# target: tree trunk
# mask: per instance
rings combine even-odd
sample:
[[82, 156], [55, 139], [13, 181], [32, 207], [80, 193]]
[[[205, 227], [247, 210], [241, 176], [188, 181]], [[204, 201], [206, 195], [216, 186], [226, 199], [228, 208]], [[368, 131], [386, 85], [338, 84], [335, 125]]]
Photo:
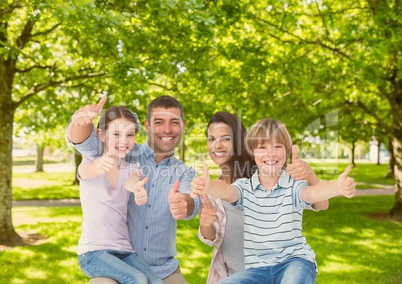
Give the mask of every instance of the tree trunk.
[[75, 185], [79, 185], [79, 181], [77, 177], [78, 171], [78, 167], [82, 161], [82, 155], [75, 149], [74, 148], [74, 153], [75, 169], [75, 178], [72, 184]]
[[356, 167], [355, 162], [355, 141], [353, 141], [352, 144], [351, 159], [351, 163], [353, 168]]
[[390, 157], [389, 163], [388, 166], [388, 170], [387, 174], [386, 179], [394, 179], [395, 177], [394, 173], [395, 161], [394, 151], [392, 141], [392, 140], [390, 137], [388, 145], [388, 149]]
[[381, 142], [378, 138], [378, 142], [377, 155], [377, 165], [381, 165], [380, 160], [380, 154], [381, 146]]
[[16, 232], [13, 226], [12, 221], [12, 166], [12, 149], [13, 141], [12, 143], [13, 124], [14, 108], [10, 100], [5, 99], [6, 95], [0, 81], [0, 114], [1, 118], [0, 131], [0, 206], [0, 244], [9, 246], [22, 244], [22, 239]]
[[[390, 212], [391, 216], [402, 220], [402, 128], [401, 130], [398, 123], [395, 129], [394, 135], [392, 138], [393, 149], [395, 160], [394, 172], [395, 176], [395, 199], [394, 204]], [[394, 117], [394, 121], [398, 120]]]
[[36, 145], [37, 152], [36, 167], [36, 172], [44, 172], [43, 166], [44, 162], [44, 147], [37, 144]]

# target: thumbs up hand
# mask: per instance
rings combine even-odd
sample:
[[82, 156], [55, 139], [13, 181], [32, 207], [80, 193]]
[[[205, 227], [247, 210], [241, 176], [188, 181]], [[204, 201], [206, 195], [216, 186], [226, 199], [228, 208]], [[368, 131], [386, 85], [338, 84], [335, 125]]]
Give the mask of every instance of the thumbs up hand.
[[312, 169], [309, 164], [300, 159], [297, 152], [297, 146], [293, 144], [292, 149], [292, 159], [291, 163], [287, 166], [286, 170], [291, 177], [296, 180], [306, 180], [309, 174], [311, 173]]
[[352, 198], [355, 194], [356, 189], [355, 188], [355, 182], [353, 178], [349, 177], [348, 176], [351, 170], [351, 166], [349, 165], [346, 169], [338, 178], [336, 182], [338, 191], [341, 195], [343, 195], [348, 198]]
[[144, 185], [148, 182], [149, 178], [150, 177], [146, 177], [142, 180], [141, 180], [133, 186], [133, 190], [129, 189], [134, 193], [134, 196], [136, 204], [140, 206], [145, 204], [147, 202], [148, 198], [147, 192], [145, 189]]
[[213, 207], [212, 203], [211, 202], [206, 194], [202, 194], [202, 198], [204, 202], [200, 211], [199, 216], [200, 225], [202, 226], [209, 227], [217, 220], [217, 213]]
[[191, 183], [191, 197], [195, 198], [196, 197], [203, 194], [208, 190], [210, 183], [210, 177], [208, 169], [208, 166], [204, 163], [203, 174], [204, 175], [200, 176], [194, 177]]
[[113, 157], [108, 154], [110, 153], [105, 153], [105, 154], [97, 158], [94, 162], [94, 167], [97, 174], [100, 175], [105, 174], [111, 171], [111, 170], [114, 166], [116, 161]]
[[180, 184], [180, 180], [176, 180], [173, 185], [168, 195], [168, 201], [170, 206], [170, 210], [172, 215], [175, 219], [183, 219], [189, 216], [188, 211], [189, 205], [188, 201], [186, 197], [189, 194], [183, 194], [183, 193], [179, 191]]
[[92, 104], [82, 107], [73, 114], [71, 118], [73, 126], [81, 126], [85, 125], [92, 124], [92, 122], [101, 112], [106, 102], [107, 98], [107, 96], [103, 96], [100, 100], [98, 104]]

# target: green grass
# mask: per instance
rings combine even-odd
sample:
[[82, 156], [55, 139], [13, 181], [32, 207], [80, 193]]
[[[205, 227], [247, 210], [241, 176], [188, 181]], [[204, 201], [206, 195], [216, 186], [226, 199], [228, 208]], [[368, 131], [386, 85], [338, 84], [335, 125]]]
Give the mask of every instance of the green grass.
[[13, 194], [13, 200], [25, 200], [40, 199], [38, 200], [51, 199], [79, 198], [79, 185], [72, 185], [74, 178], [74, 173], [70, 172], [34, 172], [32, 173], [13, 173], [13, 186], [12, 190]]
[[[388, 187], [395, 184], [395, 179], [386, 179], [387, 172], [388, 168], [387, 164], [378, 165], [371, 163], [357, 163], [356, 166], [352, 170], [349, 176], [353, 177], [357, 184], [356, 188], [360, 189], [375, 188], [383, 188]], [[347, 163], [310, 163], [313, 169], [320, 179], [325, 180], [334, 180], [345, 170], [348, 165]]]
[[[52, 199], [79, 198], [79, 187], [72, 185], [74, 178], [74, 172], [39, 172], [25, 173], [13, 172], [13, 200]], [[369, 163], [358, 164], [352, 171], [350, 176], [354, 178], [357, 184], [357, 189], [382, 188], [389, 187], [396, 182], [392, 179], [385, 179], [388, 165], [377, 165]], [[345, 170], [347, 163], [324, 163], [317, 164], [311, 163], [311, 165], [321, 180], [332, 180], [338, 177], [339, 174]], [[211, 176], [212, 179], [217, 178], [217, 176]]]
[[[304, 233], [310, 245], [316, 253], [319, 272], [317, 279], [317, 284], [349, 284], [353, 283], [376, 284], [398, 284], [402, 278], [402, 272], [400, 268], [402, 264], [402, 225], [391, 221], [376, 221], [366, 217], [365, 214], [373, 212], [385, 212], [390, 209], [393, 203], [393, 196], [382, 195], [380, 196], [361, 196], [350, 199], [338, 197], [331, 200], [329, 210], [320, 212], [305, 211], [304, 220]], [[85, 283], [89, 281], [80, 270], [77, 263], [76, 246], [80, 234], [81, 218], [81, 207], [45, 208], [15, 207], [13, 211], [14, 224], [17, 232], [27, 232], [45, 235], [47, 239], [44, 244], [14, 248], [0, 252], [0, 266], [1, 283], [17, 284], [22, 283]], [[212, 253], [212, 249], [199, 241], [196, 235], [198, 224], [198, 218], [192, 220], [178, 222], [177, 243], [178, 255], [183, 273], [189, 284], [205, 283]]]
[[[400, 271], [402, 250], [402, 225], [388, 221], [375, 221], [364, 216], [371, 212], [387, 212], [392, 206], [395, 196], [360, 196], [352, 199], [337, 198], [330, 200], [330, 210], [319, 212], [306, 211], [304, 221], [304, 233], [310, 245], [316, 253], [319, 272], [316, 283], [399, 283], [402, 276]], [[79, 269], [75, 251], [79, 236], [82, 217], [80, 207], [46, 208], [15, 207], [13, 211], [14, 225], [17, 231], [46, 235], [46, 242], [39, 245], [15, 248], [0, 252], [0, 266], [1, 283], [87, 283], [88, 280]], [[75, 174], [71, 172], [15, 173], [13, 175], [13, 200], [46, 199], [79, 198], [79, 187], [71, 185]], [[178, 257], [181, 263], [181, 269], [189, 284], [205, 283], [210, 263], [212, 248], [201, 243], [196, 236], [198, 225], [198, 218], [188, 221], [179, 221], [177, 236]], [[385, 179], [388, 165], [358, 164], [351, 174], [362, 188], [391, 186], [395, 181]], [[332, 179], [347, 167], [346, 163], [336, 164], [325, 163], [312, 166], [321, 179]]]

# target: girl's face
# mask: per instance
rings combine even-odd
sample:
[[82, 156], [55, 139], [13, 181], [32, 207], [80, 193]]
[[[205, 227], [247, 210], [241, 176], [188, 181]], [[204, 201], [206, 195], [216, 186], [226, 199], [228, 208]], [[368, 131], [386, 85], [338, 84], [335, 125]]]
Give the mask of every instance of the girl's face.
[[209, 154], [212, 159], [215, 163], [221, 167], [228, 164], [232, 157], [232, 135], [229, 126], [224, 123], [213, 123], [209, 125], [207, 132], [208, 136], [207, 137], [207, 145]]
[[285, 145], [278, 143], [273, 143], [268, 141], [258, 145], [253, 151], [255, 161], [259, 169], [259, 173], [268, 176], [276, 176], [280, 174], [285, 163], [287, 158]]
[[135, 143], [135, 139], [136, 127], [135, 123], [127, 119], [123, 118], [119, 118], [114, 120], [110, 122], [107, 129], [105, 133], [100, 132], [99, 135], [100, 140], [104, 143], [104, 153], [107, 153], [112, 156], [117, 156], [120, 158], [124, 158], [130, 151], [134, 147]]

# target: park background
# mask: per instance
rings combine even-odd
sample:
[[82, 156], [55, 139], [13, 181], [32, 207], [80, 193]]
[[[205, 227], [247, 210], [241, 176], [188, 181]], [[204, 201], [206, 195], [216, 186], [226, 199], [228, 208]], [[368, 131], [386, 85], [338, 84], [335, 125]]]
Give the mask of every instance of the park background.
[[[239, 116], [248, 128], [260, 118], [269, 117], [278, 118], [286, 124], [299, 148], [300, 156], [311, 164], [322, 179], [331, 179], [351, 162], [355, 167], [351, 174], [358, 182], [358, 189], [395, 189], [395, 195], [358, 196], [352, 199], [336, 198], [330, 201], [330, 209], [324, 212], [305, 212], [304, 231], [310, 244], [316, 252], [319, 269], [317, 283], [401, 283], [402, 151], [402, 88], [401, 69], [402, 29], [401, 4], [397, 1], [370, 0], [366, 1], [222, 1], [122, 1], [0, 0], [0, 246], [0, 283], [87, 283], [86, 279], [77, 266], [75, 250], [80, 231], [81, 213], [79, 206], [55, 207], [13, 207], [16, 200], [77, 199], [79, 186], [73, 185], [75, 165], [80, 159], [66, 143], [65, 129], [73, 112], [81, 106], [98, 102], [100, 95], [108, 95], [107, 105], [122, 104], [137, 112], [143, 122], [148, 102], [158, 96], [166, 94], [174, 96], [183, 104], [187, 124], [185, 137], [177, 150], [177, 156], [197, 169], [201, 163], [207, 162], [205, 135], [206, 121], [218, 110], [229, 111]], [[183, 271], [189, 283], [204, 283], [209, 265], [211, 250], [196, 239], [197, 219], [178, 222], [178, 249]], [[387, 153], [387, 160], [367, 161], [372, 145], [379, 145], [377, 154]], [[34, 155], [13, 156], [13, 149], [34, 150]], [[143, 128], [138, 135], [139, 142], [144, 142], [145, 134]], [[60, 164], [67, 164], [68, 170], [55, 171]], [[24, 172], [18, 168], [37, 163]]]

